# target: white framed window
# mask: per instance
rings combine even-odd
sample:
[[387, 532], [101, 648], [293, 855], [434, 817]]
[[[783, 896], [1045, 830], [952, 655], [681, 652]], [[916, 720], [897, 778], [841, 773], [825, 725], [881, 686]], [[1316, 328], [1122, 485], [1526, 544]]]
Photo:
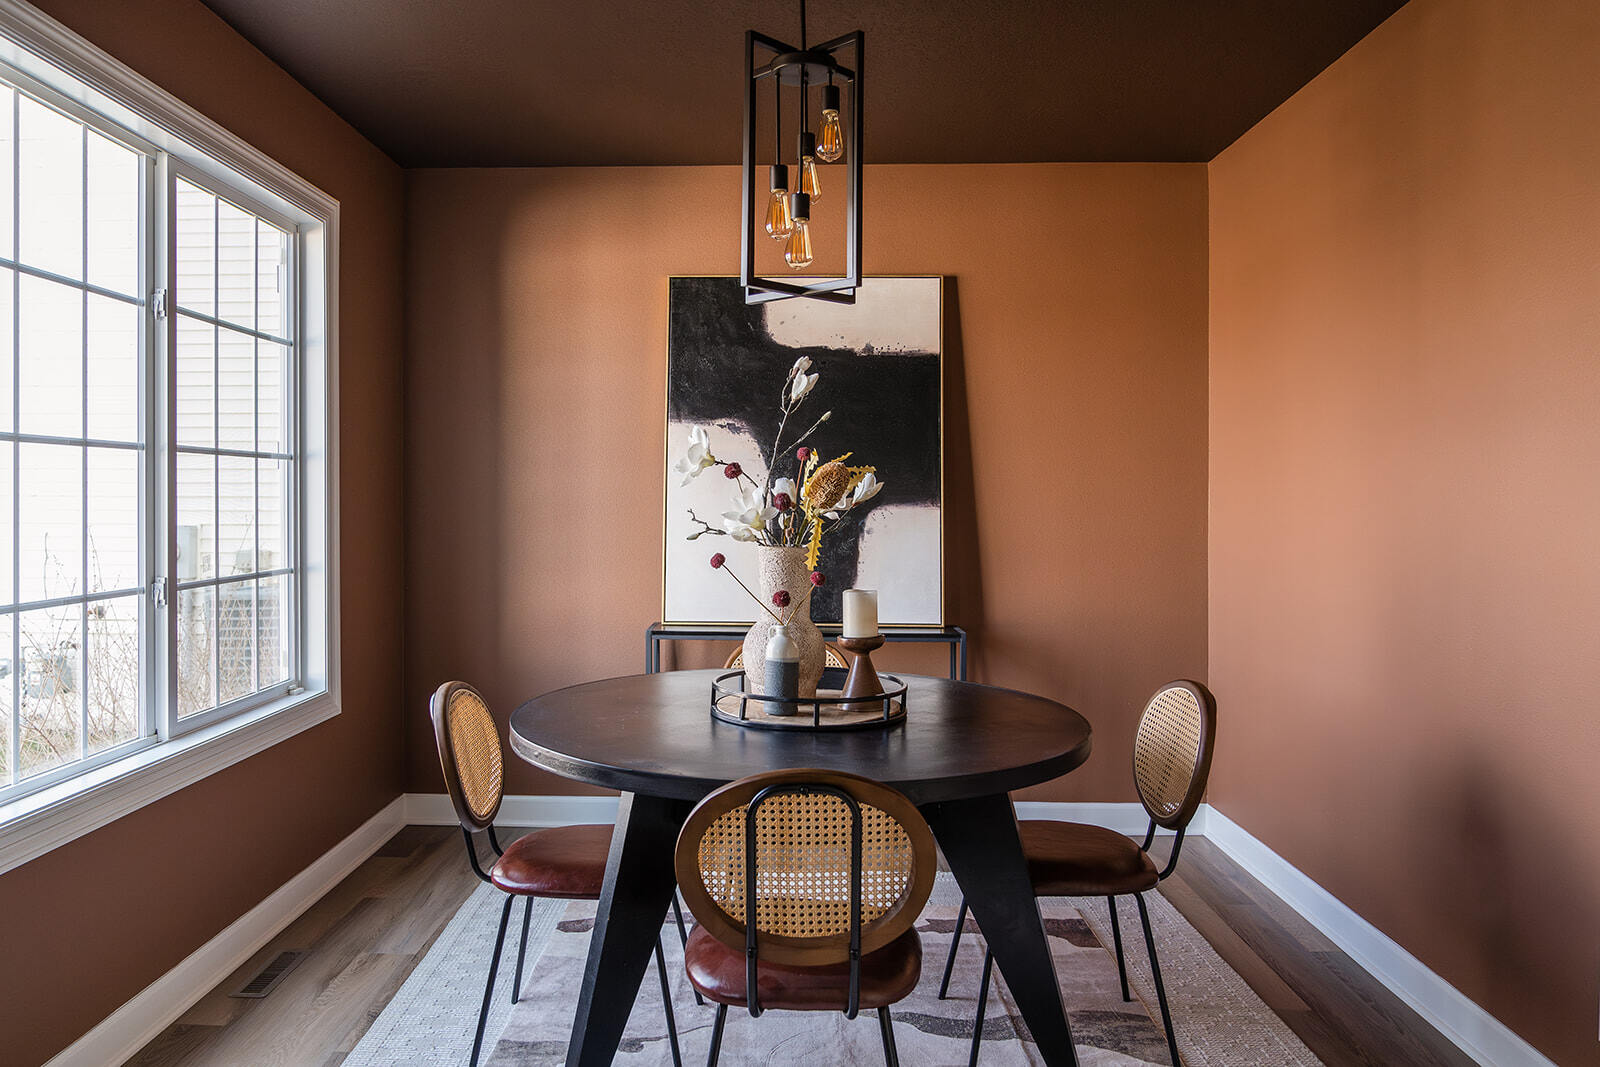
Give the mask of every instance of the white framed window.
[[335, 469], [337, 203], [35, 10], [14, 0], [0, 0], [0, 872], [338, 712]]

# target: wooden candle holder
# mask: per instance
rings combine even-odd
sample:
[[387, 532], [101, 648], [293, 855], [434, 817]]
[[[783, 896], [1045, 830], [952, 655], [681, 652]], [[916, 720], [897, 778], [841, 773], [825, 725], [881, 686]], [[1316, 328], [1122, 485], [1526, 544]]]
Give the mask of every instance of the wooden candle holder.
[[885, 638], [880, 634], [870, 637], [841, 637], [837, 643], [852, 654], [852, 663], [841, 695], [845, 698], [861, 698], [882, 695], [884, 689], [870, 657], [871, 652], [883, 646]]

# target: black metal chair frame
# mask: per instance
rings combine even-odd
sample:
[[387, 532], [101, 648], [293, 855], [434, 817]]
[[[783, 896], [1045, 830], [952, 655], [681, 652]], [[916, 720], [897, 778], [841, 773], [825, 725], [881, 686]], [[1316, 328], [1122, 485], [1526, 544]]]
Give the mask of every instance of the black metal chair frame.
[[[1146, 904], [1141, 893], [1127, 894], [1136, 898], [1163, 1024], [1173, 1065], [1181, 1064]], [[975, 1067], [981, 1041], [993, 963], [992, 952], [986, 950], [978, 998], [978, 1005], [968, 1067]], [[1115, 894], [1107, 898], [1123, 1000], [1130, 1003], [1133, 998], [1129, 989]], [[938, 998], [945, 1000], [967, 913], [967, 900], [963, 897], [939, 989]], [[1165, 867], [1158, 872], [1158, 883], [1168, 877], [1175, 869], [1187, 828], [1187, 824], [1176, 829], [1172, 848]], [[1140, 848], [1148, 855], [1156, 837], [1157, 823], [1152, 819]]]
[[[512, 907], [519, 894], [506, 893], [491, 958], [469, 1066], [476, 1067], [479, 1059], [499, 964]], [[655, 955], [660, 979], [669, 1042], [675, 1067], [681, 1067], [681, 1056], [664, 952], [658, 935], [655, 947]], [[511, 995], [513, 1005], [519, 1001], [534, 894], [527, 894]], [[475, 875], [485, 883], [494, 884], [479, 860], [473, 832], [463, 826], [462, 831], [470, 864]], [[490, 824], [484, 828], [496, 856], [503, 855], [504, 850], [498, 841], [494, 826]], [[687, 934], [675, 894], [673, 904], [681, 937], [686, 944]]]
[[[757, 914], [757, 813], [762, 804], [774, 797], [788, 795], [829, 795], [845, 803], [851, 815], [851, 854], [848, 951], [849, 977], [845, 1016], [853, 1021], [859, 1014], [861, 948], [862, 816], [859, 803], [844, 790], [821, 784], [780, 784], [765, 787], [752, 798], [746, 809], [744, 842], [745, 866], [746, 1005], [752, 1018], [764, 1013], [758, 998], [759, 943], [755, 918]], [[889, 1008], [885, 1006], [877, 1009], [880, 1032], [887, 1067], [899, 1067]], [[719, 1003], [714, 1021], [707, 1067], [717, 1067], [728, 1005]]]
[[[1157, 886], [1173, 872], [1178, 861], [1186, 831], [1200, 805], [1209, 776], [1216, 719], [1216, 700], [1203, 684], [1181, 678], [1162, 686], [1147, 703], [1141, 717], [1141, 728], [1159, 699], [1174, 689], [1185, 690], [1197, 704], [1201, 717], [1193, 765], [1182, 800], [1171, 812], [1158, 812], [1146, 794], [1139, 766], [1137, 739], [1135, 746], [1135, 783], [1149, 818], [1147, 833], [1138, 849], [1149, 856], [1159, 826], [1174, 831], [1174, 839], [1167, 862], [1157, 873]], [[1148, 889], [1139, 892], [1107, 895], [1123, 1001], [1131, 1001], [1116, 901], [1120, 895], [1134, 895], [1140, 917], [1164, 1029], [1173, 1065], [1181, 1062], [1144, 894]], [[981, 1040], [993, 954], [986, 952], [971, 1050], [968, 1067], [975, 1067]], [[965, 924], [967, 902], [963, 896], [938, 995], [944, 1000]]]

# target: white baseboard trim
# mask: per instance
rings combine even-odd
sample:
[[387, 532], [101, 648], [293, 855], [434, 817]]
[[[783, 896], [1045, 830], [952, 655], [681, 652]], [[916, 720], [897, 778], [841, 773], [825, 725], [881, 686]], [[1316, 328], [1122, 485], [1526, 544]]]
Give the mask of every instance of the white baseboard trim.
[[[496, 819], [497, 824], [521, 827], [545, 827], [595, 823], [610, 824], [616, 821], [619, 797], [610, 796], [505, 795]], [[406, 823], [414, 825], [457, 825], [459, 821], [448, 795], [440, 793], [408, 793], [403, 796]]]
[[1206, 814], [1205, 833], [1209, 840], [1313, 925], [1356, 962], [1474, 1060], [1495, 1067], [1555, 1067], [1549, 1059], [1365, 919], [1215, 808]]
[[[496, 822], [509, 826], [547, 827], [585, 823], [615, 823], [619, 798], [611, 796], [506, 795]], [[1078, 803], [1021, 801], [1015, 804], [1019, 818], [1075, 821], [1103, 826], [1125, 833], [1142, 835], [1148, 827], [1148, 817], [1139, 803]], [[406, 823], [418, 825], [456, 825], [458, 820], [448, 796], [444, 794], [409, 793], [404, 795]], [[1197, 816], [1191, 832], [1200, 833], [1201, 817]]]
[[[1017, 801], [1014, 805], [1019, 819], [1042, 819], [1075, 822], [1099, 826], [1132, 836], [1142, 837], [1148, 831], [1149, 817], [1142, 805], [1135, 802], [1055, 802]], [[1202, 809], [1191, 824], [1190, 833], [1198, 835], [1203, 832]], [[1158, 828], [1158, 834], [1165, 835], [1172, 832]]]
[[406, 824], [404, 799], [398, 797], [337, 845], [299, 873], [49, 1061], [46, 1067], [96, 1067], [124, 1063], [358, 866]]

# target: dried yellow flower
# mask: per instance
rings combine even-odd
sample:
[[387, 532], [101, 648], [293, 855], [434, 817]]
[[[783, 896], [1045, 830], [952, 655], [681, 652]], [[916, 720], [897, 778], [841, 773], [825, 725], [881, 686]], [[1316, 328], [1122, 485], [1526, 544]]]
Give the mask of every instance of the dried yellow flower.
[[836, 460], [822, 465], [811, 476], [805, 484], [803, 495], [808, 506], [818, 509], [827, 509], [838, 503], [849, 489], [852, 474], [840, 461]]

